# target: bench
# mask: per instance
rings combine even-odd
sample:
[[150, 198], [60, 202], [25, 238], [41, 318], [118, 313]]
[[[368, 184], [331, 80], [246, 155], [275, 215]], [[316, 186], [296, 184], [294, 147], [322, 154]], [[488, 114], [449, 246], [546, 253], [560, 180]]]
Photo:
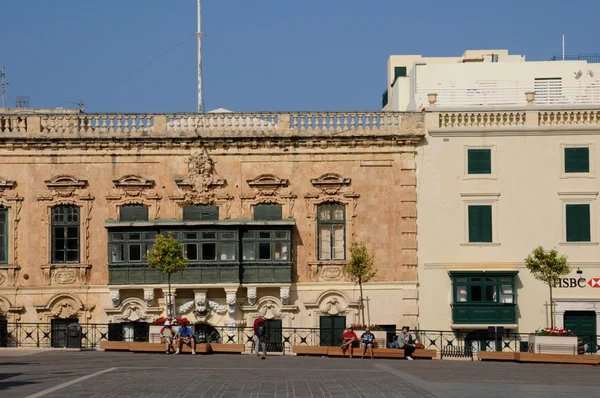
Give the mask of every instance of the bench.
[[299, 346], [293, 346], [293, 352], [297, 355], [314, 355], [327, 356], [328, 354], [328, 347], [326, 346], [312, 346], [303, 345]]
[[480, 361], [506, 361], [524, 363], [545, 363], [568, 364], [599, 365], [600, 363], [600, 358], [594, 355], [582, 355], [560, 354], [546, 354], [510, 352], [486, 352], [482, 351], [477, 354]]
[[244, 344], [225, 344], [212, 343], [208, 344], [212, 353], [224, 353], [237, 354], [241, 354], [245, 352], [245, 348]]
[[416, 349], [413, 353], [413, 358], [426, 359], [432, 359], [437, 358], [437, 352], [436, 350], [428, 349]]
[[[133, 342], [128, 344], [130, 344], [129, 351], [132, 352], [165, 352], [165, 344], [160, 343], [138, 342]], [[211, 348], [209, 344], [196, 344], [196, 354], [207, 354], [211, 353]], [[191, 347], [184, 344], [182, 347], [182, 353], [191, 353], [192, 351]], [[174, 343], [174, 349], [177, 349], [177, 345]]]
[[101, 341], [100, 345], [102, 350], [107, 351], [129, 351], [130, 346], [131, 342], [123, 341]]
[[[315, 355], [333, 357], [349, 357], [350, 352], [349, 348], [344, 355], [341, 346], [293, 346], [293, 352], [297, 355]], [[378, 358], [384, 358], [399, 359], [405, 357], [404, 350], [391, 348], [373, 348], [373, 357]], [[413, 353], [413, 358], [426, 359], [432, 359], [437, 357], [437, 353], [435, 350], [419, 349]], [[361, 358], [363, 348], [359, 347], [355, 347], [353, 350], [353, 357]], [[365, 355], [369, 356], [368, 351]]]

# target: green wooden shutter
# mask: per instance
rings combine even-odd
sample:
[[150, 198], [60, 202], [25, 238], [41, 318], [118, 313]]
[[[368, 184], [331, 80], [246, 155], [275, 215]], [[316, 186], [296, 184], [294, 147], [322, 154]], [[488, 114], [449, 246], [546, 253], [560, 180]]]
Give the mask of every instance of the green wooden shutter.
[[468, 174], [491, 174], [491, 149], [468, 149]]
[[258, 205], [254, 206], [254, 220], [282, 220], [282, 206], [273, 204], [264, 204], [262, 205]]
[[469, 238], [469, 242], [492, 242], [493, 235], [492, 232], [492, 205], [474, 205], [468, 207], [468, 218]]
[[566, 236], [567, 242], [588, 242], [591, 240], [590, 227], [590, 204], [566, 204]]
[[108, 325], [108, 340], [111, 341], [121, 341], [123, 336], [122, 329], [122, 324], [120, 323], [113, 323]]
[[143, 205], [126, 205], [120, 207], [120, 221], [148, 221], [148, 208]]
[[589, 147], [581, 147], [579, 148], [565, 148], [565, 173], [589, 173]]
[[188, 205], [183, 208], [183, 220], [219, 220], [219, 209], [217, 206], [207, 205]]

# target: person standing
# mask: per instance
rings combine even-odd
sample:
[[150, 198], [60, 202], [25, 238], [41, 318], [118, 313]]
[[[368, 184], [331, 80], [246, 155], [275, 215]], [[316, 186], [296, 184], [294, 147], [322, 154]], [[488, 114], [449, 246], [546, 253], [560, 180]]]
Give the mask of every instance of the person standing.
[[173, 348], [173, 340], [175, 336], [175, 332], [172, 328], [171, 324], [169, 320], [166, 320], [163, 327], [160, 331], [159, 335], [160, 335], [161, 339], [166, 345], [166, 354], [169, 354]]
[[253, 343], [254, 341], [254, 349], [258, 357], [262, 351], [261, 359], [266, 359], [266, 355], [267, 347], [266, 349], [267, 341], [267, 324], [265, 319], [260, 316], [254, 321], [253, 331], [254, 329]]
[[178, 331], [177, 335], [178, 347], [175, 353], [175, 356], [179, 354], [182, 348], [182, 345], [185, 344], [191, 345], [192, 351], [192, 355], [196, 354], [195, 350], [196, 344], [191, 328], [187, 327], [187, 325], [184, 321]]
[[404, 349], [405, 356], [407, 360], [413, 360], [412, 355], [415, 350], [415, 345], [412, 336], [409, 332], [409, 326], [403, 326], [401, 332], [398, 337], [398, 348]]
[[373, 359], [373, 350], [375, 343], [375, 336], [371, 333], [369, 328], [366, 328], [364, 333], [362, 334], [360, 339], [363, 345], [363, 349], [361, 359], [364, 359], [364, 356], [368, 348], [369, 350], [371, 359]]

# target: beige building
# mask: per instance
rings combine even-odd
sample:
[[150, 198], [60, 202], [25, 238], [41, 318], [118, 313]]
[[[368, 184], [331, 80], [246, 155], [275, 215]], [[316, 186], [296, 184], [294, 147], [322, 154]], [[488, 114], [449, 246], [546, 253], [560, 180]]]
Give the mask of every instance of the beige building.
[[[146, 324], [164, 315], [167, 300], [174, 300], [178, 317], [183, 315], [206, 332], [215, 333], [214, 327], [248, 325], [260, 313], [275, 327], [307, 327], [336, 332], [342, 325], [359, 322], [359, 298], [357, 286], [345, 277], [343, 270], [351, 241], [361, 239], [376, 253], [377, 278], [365, 286], [367, 322], [393, 326], [417, 325], [416, 185], [415, 150], [424, 134], [423, 113], [353, 113], [193, 114], [181, 115], [30, 114], [0, 113], [0, 316], [6, 323], [50, 322], [57, 331], [70, 322], [112, 324], [108, 334], [136, 339], [147, 337]], [[173, 232], [183, 244], [190, 265], [172, 277], [174, 297], [168, 298], [166, 277], [146, 266], [144, 255], [159, 233]]]
[[490, 326], [500, 326], [513, 332], [529, 333], [540, 327], [550, 326], [549, 287], [533, 278], [524, 265], [524, 259], [538, 245], [556, 249], [567, 257], [573, 273], [558, 282], [554, 291], [555, 325], [569, 328], [585, 338], [590, 350], [594, 350], [596, 336], [600, 334], [600, 264], [598, 194], [600, 187], [597, 168], [600, 163], [600, 106], [571, 106], [477, 107], [443, 108], [434, 103], [426, 112], [426, 145], [419, 146], [417, 157], [419, 276], [420, 329], [468, 331], [486, 330]]

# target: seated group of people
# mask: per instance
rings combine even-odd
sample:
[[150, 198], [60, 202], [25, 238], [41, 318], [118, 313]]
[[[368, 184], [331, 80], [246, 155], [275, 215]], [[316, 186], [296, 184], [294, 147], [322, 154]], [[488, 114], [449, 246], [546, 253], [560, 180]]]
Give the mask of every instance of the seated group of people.
[[183, 345], [184, 344], [190, 345], [192, 349], [192, 355], [195, 355], [196, 342], [191, 328], [188, 327], [186, 323], [182, 323], [177, 332], [175, 332], [170, 321], [167, 320], [160, 332], [161, 341], [166, 344], [166, 354], [169, 354], [173, 348], [173, 343], [177, 341], [177, 348], [174, 354], [176, 355], [180, 353]]
[[[369, 328], [366, 328], [360, 339], [351, 328], [347, 328], [343, 335], [342, 347], [343, 354], [345, 355], [347, 349], [350, 349], [349, 357], [353, 358], [353, 348], [358, 347], [362, 347], [362, 353], [361, 358], [364, 358], [365, 352], [369, 351], [371, 359], [373, 359], [373, 349], [376, 343], [375, 337], [371, 332]], [[412, 355], [414, 352], [416, 343], [409, 331], [409, 327], [404, 326], [401, 333], [395, 338], [394, 342], [390, 344], [390, 348], [404, 349], [406, 359], [413, 360]]]

